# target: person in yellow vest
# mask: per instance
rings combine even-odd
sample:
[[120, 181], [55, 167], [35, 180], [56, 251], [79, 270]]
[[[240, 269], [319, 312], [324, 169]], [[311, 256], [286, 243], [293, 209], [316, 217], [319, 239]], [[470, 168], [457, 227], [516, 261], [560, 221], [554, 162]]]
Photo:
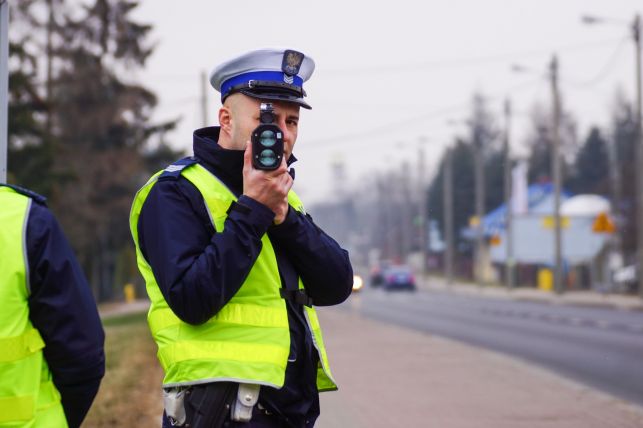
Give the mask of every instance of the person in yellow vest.
[[104, 334], [90, 288], [61, 229], [40, 195], [18, 187], [0, 184], [0, 300], [2, 307], [0, 314], [0, 428], [42, 428], [79, 427], [89, 409], [98, 390], [105, 368], [104, 349]]
[[[214, 68], [209, 80], [221, 94], [222, 105], [218, 114], [220, 126], [195, 130], [193, 138], [194, 156], [180, 160], [153, 176], [136, 195], [131, 212], [130, 225], [137, 251], [138, 263], [152, 303], [147, 319], [158, 348], [158, 358], [165, 372], [163, 426], [216, 427], [312, 427], [320, 412], [318, 392], [336, 390], [314, 306], [334, 305], [346, 300], [352, 289], [352, 270], [348, 253], [315, 224], [292, 189], [294, 170], [289, 166], [294, 161], [293, 148], [297, 138], [300, 106], [309, 109], [302, 84], [313, 74], [314, 62], [310, 57], [294, 50], [262, 49], [243, 54]], [[276, 170], [264, 170], [254, 167], [250, 138], [260, 122], [260, 109], [272, 104], [274, 121], [283, 134], [283, 159]]]

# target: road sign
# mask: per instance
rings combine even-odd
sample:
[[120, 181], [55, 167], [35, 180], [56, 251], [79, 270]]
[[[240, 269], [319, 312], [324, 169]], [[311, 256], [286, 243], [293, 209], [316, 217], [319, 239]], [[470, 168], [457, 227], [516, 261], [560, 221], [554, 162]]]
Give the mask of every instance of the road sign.
[[592, 226], [592, 231], [595, 233], [615, 233], [615, 226], [613, 222], [606, 213], [600, 213], [596, 218]]
[[[555, 225], [555, 220], [554, 216], [544, 216], [542, 220], [542, 224], [545, 229], [554, 229]], [[566, 216], [562, 216], [560, 217], [561, 227], [564, 229], [569, 227], [570, 225], [570, 218]]]

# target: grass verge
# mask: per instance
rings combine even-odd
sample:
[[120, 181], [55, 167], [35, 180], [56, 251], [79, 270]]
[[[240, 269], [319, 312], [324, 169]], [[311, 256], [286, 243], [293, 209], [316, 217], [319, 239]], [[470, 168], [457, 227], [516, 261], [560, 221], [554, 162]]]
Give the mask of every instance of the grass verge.
[[157, 427], [161, 426], [162, 404], [161, 385], [162, 371], [156, 358], [156, 346], [151, 337], [146, 321], [146, 312], [110, 318], [104, 321], [106, 337], [105, 349], [106, 353], [106, 373], [97, 396], [82, 427]]

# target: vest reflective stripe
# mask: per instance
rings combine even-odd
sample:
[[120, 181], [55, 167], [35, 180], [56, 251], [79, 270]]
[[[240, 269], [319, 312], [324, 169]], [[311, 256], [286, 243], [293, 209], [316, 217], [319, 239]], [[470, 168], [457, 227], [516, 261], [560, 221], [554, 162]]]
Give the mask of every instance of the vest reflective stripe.
[[23, 397], [10, 397], [0, 398], [0, 423], [15, 421], [28, 421], [34, 419], [34, 414], [35, 404], [33, 396], [27, 396]]
[[[221, 309], [218, 314], [207, 322], [210, 323], [217, 322], [217, 323], [240, 324], [270, 327], [285, 327], [281, 315], [280, 309], [263, 307], [258, 310], [252, 310], [252, 304], [246, 304], [242, 305], [234, 303], [229, 303]], [[157, 310], [149, 314], [148, 321], [151, 330], [156, 331], [160, 331], [170, 327], [175, 327], [183, 323], [169, 308]]]
[[329, 391], [338, 390], [331, 373], [327, 354], [323, 342], [321, 329], [316, 312], [313, 308], [305, 307], [305, 316], [311, 330], [314, 345], [318, 352], [320, 362], [317, 371], [317, 386], [319, 391]]
[[30, 355], [44, 348], [44, 343], [38, 331], [32, 328], [22, 335], [14, 337], [0, 338], [0, 363], [14, 361], [25, 358]]
[[[148, 263], [141, 254], [138, 244], [138, 217], [147, 196], [160, 173], [152, 177], [135, 198], [130, 219], [130, 227], [136, 244], [139, 268], [146, 280], [147, 290], [152, 303], [148, 317], [150, 328], [159, 348], [158, 357], [165, 371], [164, 386], [169, 386], [219, 380], [236, 380], [278, 387], [282, 387], [290, 348], [290, 334], [285, 301], [279, 295], [281, 283], [273, 247], [266, 233], [262, 238], [262, 250], [244, 283], [235, 295], [217, 314], [204, 324], [195, 326], [184, 323], [169, 308], [159, 289]], [[202, 194], [211, 220], [218, 234], [224, 230], [228, 207], [236, 198], [219, 180], [200, 165], [196, 164], [184, 168], [181, 172]], [[320, 390], [337, 389], [331, 378], [320, 330], [317, 323], [317, 329], [311, 327], [316, 345], [321, 348], [320, 357], [323, 376], [318, 376]], [[303, 211], [300, 200], [291, 192], [292, 205]]]
[[256, 344], [249, 344], [237, 343], [231, 348], [225, 341], [217, 342], [209, 340], [205, 341], [190, 340], [184, 343], [177, 343], [166, 346], [158, 352], [158, 356], [164, 366], [169, 366], [178, 362], [195, 359], [202, 360], [230, 360], [240, 362], [256, 362], [261, 363], [265, 360], [276, 360], [283, 357], [283, 349], [280, 345]]
[[0, 427], [66, 427], [67, 423], [60, 400], [60, 395], [51, 380], [51, 374], [42, 353], [44, 343], [38, 331], [34, 329], [29, 319], [29, 307], [28, 266], [26, 254], [26, 228], [31, 199], [7, 187], [0, 186], [0, 301], [4, 303], [0, 316]]

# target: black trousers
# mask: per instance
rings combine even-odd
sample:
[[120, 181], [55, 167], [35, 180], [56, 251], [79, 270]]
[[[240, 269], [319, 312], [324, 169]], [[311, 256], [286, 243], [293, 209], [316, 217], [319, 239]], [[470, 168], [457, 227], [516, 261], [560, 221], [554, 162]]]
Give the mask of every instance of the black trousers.
[[229, 418], [223, 425], [224, 428], [290, 428], [291, 426], [283, 421], [275, 415], [268, 415], [266, 414], [255, 406], [251, 421], [246, 423], [230, 421]]
[[[230, 382], [218, 382], [192, 386], [186, 391], [184, 405], [187, 417], [186, 423], [180, 427], [199, 428], [288, 428], [292, 426], [275, 414], [269, 414], [255, 405], [251, 421], [247, 422], [238, 422], [229, 420], [231, 413], [230, 408], [236, 400], [238, 388], [238, 384]], [[162, 428], [177, 428], [171, 424], [164, 411], [162, 423]]]

